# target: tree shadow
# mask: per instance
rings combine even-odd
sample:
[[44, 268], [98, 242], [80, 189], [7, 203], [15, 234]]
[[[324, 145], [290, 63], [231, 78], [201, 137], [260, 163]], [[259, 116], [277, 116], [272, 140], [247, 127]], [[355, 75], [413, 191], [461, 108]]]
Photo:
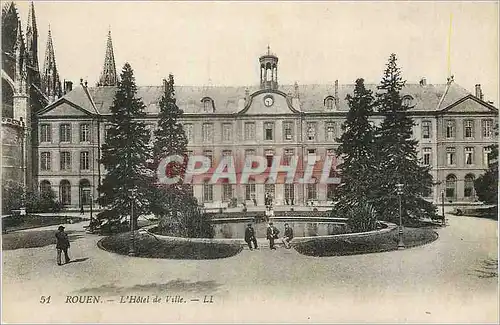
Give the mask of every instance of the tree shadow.
[[164, 283], [158, 283], [140, 284], [126, 287], [124, 286], [117, 286], [113, 284], [90, 288], [84, 288], [75, 292], [80, 293], [103, 294], [114, 294], [121, 295], [129, 293], [139, 293], [152, 291], [155, 292], [182, 293], [191, 292], [189, 293], [208, 292], [213, 293], [222, 285], [212, 280], [206, 281], [199, 281], [191, 282], [179, 279], [177, 279]]
[[480, 268], [474, 270], [475, 274], [471, 274], [481, 278], [491, 278], [498, 277], [498, 260], [496, 259], [487, 259], [480, 262]]

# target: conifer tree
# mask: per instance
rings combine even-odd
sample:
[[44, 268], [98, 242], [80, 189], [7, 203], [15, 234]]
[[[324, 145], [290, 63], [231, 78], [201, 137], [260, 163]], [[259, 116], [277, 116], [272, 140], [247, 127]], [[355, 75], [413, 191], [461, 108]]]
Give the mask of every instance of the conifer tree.
[[[150, 145], [150, 134], [143, 120], [146, 116], [144, 104], [141, 99], [136, 97], [137, 89], [132, 68], [127, 62], [122, 69], [120, 81], [110, 110], [112, 114], [109, 120], [111, 126], [108, 130], [106, 142], [102, 146], [102, 157], [101, 161], [107, 172], [100, 187], [101, 195], [97, 201], [106, 208], [99, 216], [100, 218], [115, 219], [123, 219], [130, 216], [132, 202], [134, 203], [134, 216], [135, 222], [140, 214], [149, 213], [149, 194], [153, 174], [149, 166], [152, 156], [152, 149]], [[131, 189], [136, 189], [136, 199], [132, 200]]]
[[[488, 147], [491, 151], [488, 156], [489, 165], [488, 169], [485, 174], [481, 175], [474, 182], [474, 187], [479, 200], [485, 203], [491, 204], [498, 205], [498, 144], [493, 144]], [[498, 136], [498, 126], [495, 126], [495, 136]]]
[[[189, 237], [211, 237], [211, 228], [207, 219], [199, 212], [197, 201], [192, 192], [191, 184], [183, 184], [186, 165], [182, 163], [171, 162], [167, 165], [166, 172], [168, 177], [179, 177], [179, 182], [172, 184], [159, 184], [156, 174], [156, 186], [154, 187], [153, 200], [151, 207], [152, 212], [158, 216], [160, 221], [159, 227], [163, 233]], [[161, 160], [169, 156], [186, 156], [188, 140], [180, 120], [184, 112], [176, 104], [174, 84], [174, 77], [170, 74], [168, 80], [164, 80], [164, 93], [159, 104], [160, 108], [158, 126], [155, 132], [153, 169], [156, 171]]]
[[[343, 162], [338, 166], [341, 172], [341, 182], [336, 189], [334, 198], [335, 204], [335, 214], [346, 216], [351, 215], [358, 203], [369, 201], [373, 193], [373, 177], [375, 173], [374, 158], [374, 141], [375, 127], [370, 124], [369, 119], [373, 112], [373, 106], [374, 98], [371, 91], [365, 88], [364, 79], [357, 79], [353, 95], [347, 95], [346, 99], [349, 106], [349, 110], [346, 121], [342, 125], [343, 133], [339, 140], [340, 144], [337, 150], [337, 155]], [[372, 214], [361, 215], [356, 214], [352, 217], [361, 218], [371, 218]], [[357, 224], [374, 225], [374, 222], [360, 222]], [[369, 229], [358, 229], [361, 230], [371, 230]]]
[[397, 65], [397, 59], [395, 54], [391, 54], [376, 96], [377, 109], [385, 118], [377, 132], [375, 143], [377, 174], [375, 178], [375, 206], [384, 218], [391, 220], [397, 220], [399, 213], [399, 204], [395, 185], [399, 183], [404, 184], [402, 198], [402, 213], [405, 218], [429, 217], [435, 215], [437, 207], [423, 198], [431, 193], [433, 182], [429, 166], [422, 166], [417, 155], [417, 148], [418, 142], [412, 138], [412, 128], [414, 123], [408, 112], [412, 107], [403, 104], [402, 97], [400, 93], [406, 83], [402, 78], [400, 69]]

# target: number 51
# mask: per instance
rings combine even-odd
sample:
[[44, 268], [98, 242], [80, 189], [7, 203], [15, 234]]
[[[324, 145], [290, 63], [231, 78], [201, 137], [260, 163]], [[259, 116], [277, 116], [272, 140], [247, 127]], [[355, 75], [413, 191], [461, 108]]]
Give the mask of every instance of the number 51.
[[39, 303], [40, 302], [42, 304], [49, 304], [50, 302], [51, 296], [41, 296], [40, 299]]

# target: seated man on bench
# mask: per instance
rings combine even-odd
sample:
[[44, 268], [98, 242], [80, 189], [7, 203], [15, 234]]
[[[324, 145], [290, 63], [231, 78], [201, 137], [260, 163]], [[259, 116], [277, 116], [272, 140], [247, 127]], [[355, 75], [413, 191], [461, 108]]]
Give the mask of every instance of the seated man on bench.
[[282, 241], [286, 249], [292, 248], [290, 243], [293, 238], [293, 229], [287, 224], [289, 223], [285, 223], [284, 227], [285, 225], [284, 235], [282, 239]]

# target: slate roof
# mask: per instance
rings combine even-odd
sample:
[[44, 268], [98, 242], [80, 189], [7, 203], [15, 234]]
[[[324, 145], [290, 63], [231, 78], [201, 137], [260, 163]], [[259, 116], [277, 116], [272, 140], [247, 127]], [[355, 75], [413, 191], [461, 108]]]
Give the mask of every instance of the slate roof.
[[[204, 114], [202, 98], [209, 97], [214, 101], [216, 113], [228, 114], [240, 111], [238, 102], [245, 97], [246, 88], [250, 94], [260, 89], [258, 86], [249, 87], [207, 86], [175, 86], [175, 96], [179, 107], [189, 114]], [[407, 84], [402, 91], [402, 95], [409, 95], [413, 97], [414, 111], [433, 111], [437, 109], [440, 100], [446, 89], [446, 84], [431, 85]], [[334, 96], [334, 85], [310, 84], [312, 85], [299, 85], [298, 89], [301, 106], [300, 110], [306, 112], [325, 112], [324, 99], [328, 96]], [[93, 100], [97, 110], [101, 114], [109, 114], [116, 90], [116, 86], [105, 86], [103, 87], [87, 87], [88, 91]], [[163, 92], [163, 86], [138, 86], [137, 96], [141, 98], [146, 106], [146, 111], [151, 114], [158, 113], [158, 104]], [[90, 112], [94, 112], [93, 106], [83, 86], [79, 85], [59, 100], [65, 99], [77, 105]], [[441, 110], [471, 93], [457, 84], [452, 83], [440, 107]], [[348, 111], [348, 105], [345, 99], [347, 94], [353, 94], [354, 84], [345, 84], [338, 87], [339, 106], [336, 111]], [[294, 92], [294, 85], [279, 86], [279, 90], [291, 96]], [[365, 86], [375, 92], [377, 91], [377, 85], [370, 84]]]

